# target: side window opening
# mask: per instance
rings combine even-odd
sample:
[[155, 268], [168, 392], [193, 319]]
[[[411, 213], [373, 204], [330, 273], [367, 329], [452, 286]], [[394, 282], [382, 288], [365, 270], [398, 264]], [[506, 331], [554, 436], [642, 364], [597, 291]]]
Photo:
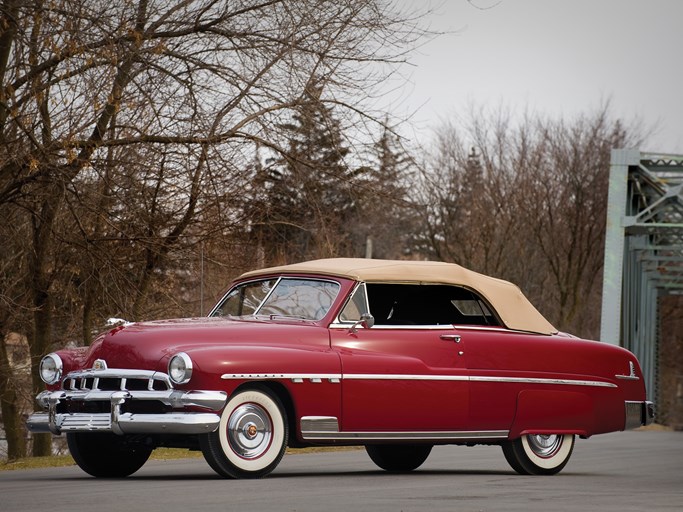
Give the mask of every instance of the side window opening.
[[375, 325], [466, 325], [499, 326], [499, 322], [482, 298], [470, 290], [459, 286], [428, 284], [423, 285], [407, 284], [367, 283], [367, 297], [371, 314], [375, 317]]
[[491, 312], [484, 302], [476, 297], [474, 297], [467, 299], [455, 299], [451, 301], [453, 304], [464, 317], [477, 317], [481, 316], [485, 318], [492, 316]]

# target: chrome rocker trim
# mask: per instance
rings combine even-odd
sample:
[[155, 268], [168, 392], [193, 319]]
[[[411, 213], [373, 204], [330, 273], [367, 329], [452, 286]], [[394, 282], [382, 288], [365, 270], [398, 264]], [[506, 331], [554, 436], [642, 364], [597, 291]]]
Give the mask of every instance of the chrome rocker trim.
[[[56, 435], [65, 432], [87, 432], [98, 431], [119, 434], [196, 434], [214, 432], [220, 423], [220, 416], [213, 412], [176, 412], [156, 414], [134, 413], [121, 413], [122, 406], [129, 400], [142, 401], [158, 401], [173, 408], [200, 407], [215, 411], [222, 410], [227, 400], [227, 393], [220, 391], [181, 391], [172, 389], [165, 391], [122, 391], [76, 390], [45, 391], [39, 394], [36, 399], [47, 412], [34, 413], [27, 420], [27, 429], [32, 432], [51, 432]], [[109, 401], [112, 409], [107, 413], [57, 413], [57, 405], [63, 401]]]
[[650, 401], [625, 401], [625, 421], [624, 430], [634, 429], [642, 426], [646, 426], [653, 423], [655, 414], [654, 409], [654, 403]]
[[508, 438], [509, 431], [434, 431], [412, 432], [339, 432], [335, 433], [327, 432], [316, 432], [308, 431], [302, 433], [303, 439], [309, 441], [321, 440], [330, 441], [370, 441], [374, 442], [381, 441], [421, 441], [458, 442], [492, 440], [502, 440]]
[[510, 431], [434, 431], [400, 432], [395, 431], [381, 432], [370, 431], [366, 432], [341, 432], [337, 429], [339, 424], [337, 417], [317, 416], [303, 416], [301, 420], [301, 432], [303, 440], [312, 441], [320, 440], [329, 441], [357, 441], [361, 442], [396, 441], [424, 441], [447, 442], [457, 442], [507, 439]]

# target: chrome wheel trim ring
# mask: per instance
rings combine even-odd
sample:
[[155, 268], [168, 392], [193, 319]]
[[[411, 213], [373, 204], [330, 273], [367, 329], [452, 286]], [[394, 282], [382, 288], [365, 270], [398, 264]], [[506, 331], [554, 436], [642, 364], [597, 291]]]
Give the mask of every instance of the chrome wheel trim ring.
[[539, 457], [544, 458], [549, 458], [555, 456], [562, 446], [564, 437], [565, 436], [553, 434], [535, 434], [527, 436], [528, 445], [532, 452]]
[[231, 448], [235, 454], [244, 459], [256, 459], [263, 455], [269, 448], [272, 442], [273, 430], [272, 420], [266, 410], [254, 403], [247, 403], [239, 406], [231, 413], [227, 427], [227, 437]]

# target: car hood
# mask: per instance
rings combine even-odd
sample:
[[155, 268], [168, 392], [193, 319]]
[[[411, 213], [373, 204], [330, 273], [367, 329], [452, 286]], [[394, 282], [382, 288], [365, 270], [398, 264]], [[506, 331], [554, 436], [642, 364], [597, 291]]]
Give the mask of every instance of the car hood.
[[83, 366], [90, 368], [96, 359], [104, 359], [108, 368], [126, 368], [149, 369], [164, 371], [168, 359], [174, 354], [182, 351], [190, 353], [200, 351], [214, 350], [219, 347], [230, 347], [259, 346], [275, 348], [280, 347], [305, 347], [315, 350], [323, 350], [329, 348], [329, 335], [326, 329], [309, 322], [301, 323], [248, 320], [230, 320], [223, 318], [194, 318], [190, 319], [176, 319], [135, 323], [117, 327], [100, 336], [93, 345]]

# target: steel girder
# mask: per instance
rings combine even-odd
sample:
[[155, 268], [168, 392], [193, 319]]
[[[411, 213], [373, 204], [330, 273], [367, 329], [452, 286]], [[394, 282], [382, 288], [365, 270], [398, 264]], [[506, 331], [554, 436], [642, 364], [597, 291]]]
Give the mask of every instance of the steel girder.
[[683, 294], [683, 155], [643, 153], [637, 150], [614, 149], [611, 156], [605, 250], [601, 325], [601, 341], [623, 346], [636, 354], [640, 361], [645, 375], [648, 394], [653, 398], [657, 393], [658, 299], [664, 294]]

